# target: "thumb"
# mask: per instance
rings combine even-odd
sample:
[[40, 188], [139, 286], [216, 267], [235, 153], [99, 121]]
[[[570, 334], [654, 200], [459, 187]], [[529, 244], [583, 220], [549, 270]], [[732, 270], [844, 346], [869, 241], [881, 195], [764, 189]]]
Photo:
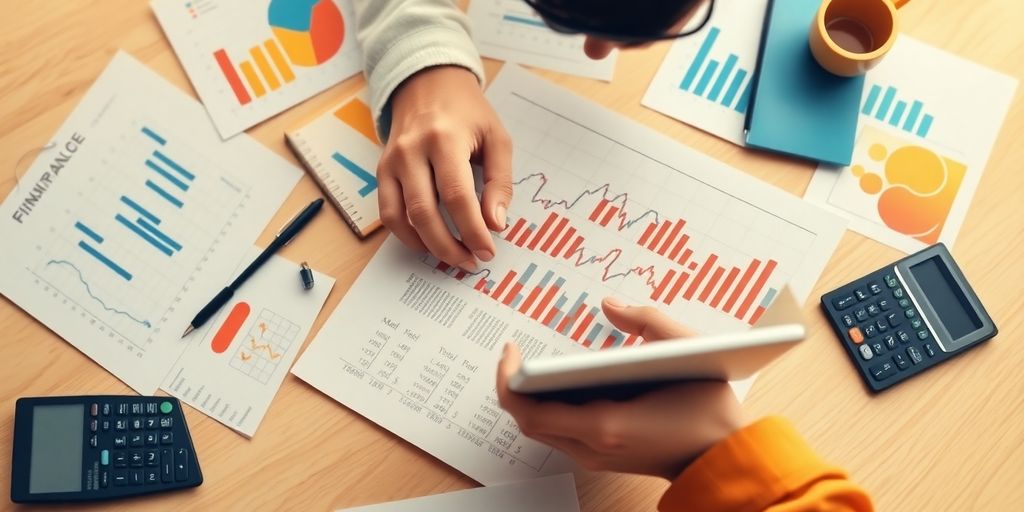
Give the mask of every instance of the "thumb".
[[494, 231], [503, 231], [506, 227], [506, 217], [508, 206], [511, 202], [513, 193], [512, 180], [512, 143], [509, 136], [496, 119], [483, 141], [483, 174], [484, 186], [482, 196], [482, 213], [488, 228]]
[[695, 335], [692, 330], [678, 323], [654, 307], [644, 306], [629, 306], [609, 296], [602, 303], [603, 312], [615, 327], [623, 331], [633, 334], [638, 334], [648, 341], [652, 341], [682, 337], [689, 337]]

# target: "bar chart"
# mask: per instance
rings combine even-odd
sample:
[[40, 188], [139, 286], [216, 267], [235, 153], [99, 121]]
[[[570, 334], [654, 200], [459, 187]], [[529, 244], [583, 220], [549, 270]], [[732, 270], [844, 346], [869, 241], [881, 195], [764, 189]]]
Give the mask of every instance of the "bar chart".
[[926, 138], [935, 120], [932, 115], [924, 111], [925, 106], [922, 101], [898, 99], [898, 88], [891, 86], [883, 87], [874, 83], [867, 92], [861, 110], [861, 114], [886, 123], [893, 127], [912, 134], [922, 138]]
[[679, 85], [680, 89], [739, 112], [745, 115], [749, 102], [754, 77], [747, 69], [737, 68], [738, 56], [733, 53], [728, 54], [724, 61], [708, 58], [721, 31], [720, 27], [711, 27], [681, 81]]

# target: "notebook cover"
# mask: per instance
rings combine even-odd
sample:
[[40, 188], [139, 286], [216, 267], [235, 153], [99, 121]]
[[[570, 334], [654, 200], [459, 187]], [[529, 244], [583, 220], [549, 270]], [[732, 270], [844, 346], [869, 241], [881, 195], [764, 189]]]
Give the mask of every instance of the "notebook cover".
[[821, 0], [771, 0], [767, 12], [758, 62], [758, 74], [746, 123], [746, 142], [748, 146], [780, 152], [837, 165], [849, 165], [852, 157], [861, 95], [865, 79], [863, 75], [850, 78], [833, 75], [820, 67], [811, 54], [808, 39], [810, 29]]
[[340, 211], [348, 224], [358, 236], [365, 237], [381, 226], [379, 215], [376, 169], [382, 151], [366, 99], [367, 94], [365, 90], [323, 112], [309, 122], [285, 133], [288, 144], [329, 199]]

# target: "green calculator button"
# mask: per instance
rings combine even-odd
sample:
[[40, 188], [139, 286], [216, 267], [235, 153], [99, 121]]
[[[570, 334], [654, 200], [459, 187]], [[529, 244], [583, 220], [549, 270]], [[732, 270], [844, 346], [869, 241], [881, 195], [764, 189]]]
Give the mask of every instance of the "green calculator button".
[[165, 401], [160, 403], [160, 410], [163, 414], [167, 414], [171, 413], [173, 409], [173, 405], [169, 402]]
[[107, 464], [108, 466], [110, 461], [109, 456], [110, 455], [108, 450], [105, 449], [101, 451], [100, 456], [100, 464], [106, 466]]

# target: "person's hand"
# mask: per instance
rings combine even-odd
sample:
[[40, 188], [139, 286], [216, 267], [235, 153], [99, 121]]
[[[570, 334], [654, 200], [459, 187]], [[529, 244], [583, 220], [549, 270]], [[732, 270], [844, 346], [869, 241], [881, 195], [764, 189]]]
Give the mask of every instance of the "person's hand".
[[[471, 271], [476, 271], [476, 260], [489, 261], [494, 257], [495, 245], [488, 230], [500, 231], [505, 228], [506, 211], [512, 196], [511, 171], [511, 140], [483, 94], [475, 75], [464, 68], [453, 66], [439, 66], [425, 69], [406, 79], [393, 95], [390, 137], [378, 165], [379, 202], [381, 220], [404, 244], [414, 250], [427, 251], [446, 263]], [[476, 195], [471, 160], [482, 162], [484, 184], [482, 206]], [[441, 205], [447, 211], [454, 223], [461, 241], [450, 232], [442, 216]]]
[[[537, 401], [526, 395], [515, 393], [508, 388], [508, 380], [518, 369], [521, 359], [518, 347], [512, 342], [506, 348], [498, 369], [497, 392], [501, 406], [515, 418], [523, 434], [543, 442], [568, 454], [584, 467], [591, 470], [607, 470], [658, 476], [671, 480], [706, 450], [741, 427], [743, 422], [740, 406], [728, 383], [720, 381], [698, 381], [665, 387], [624, 402], [595, 401], [582, 405]], [[618, 329], [643, 336], [647, 342], [692, 335], [692, 331], [678, 324], [654, 308], [625, 306], [610, 298], [601, 305], [608, 318]]]

